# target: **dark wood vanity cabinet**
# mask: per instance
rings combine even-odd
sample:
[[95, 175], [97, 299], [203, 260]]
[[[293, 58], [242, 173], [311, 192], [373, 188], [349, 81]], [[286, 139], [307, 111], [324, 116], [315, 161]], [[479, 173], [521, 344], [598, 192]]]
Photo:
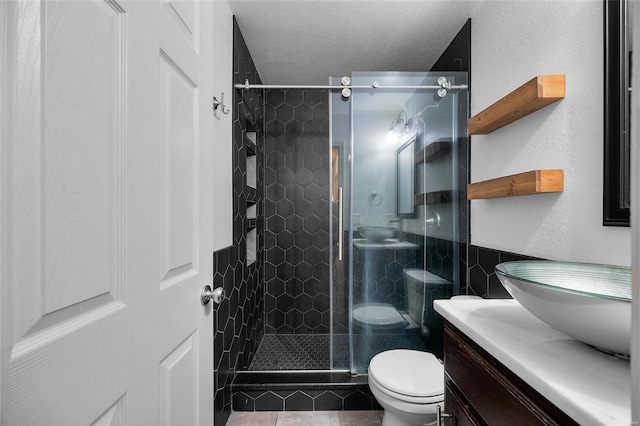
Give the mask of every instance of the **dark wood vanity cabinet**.
[[453, 416], [442, 420], [444, 425], [577, 425], [573, 420], [455, 327], [447, 322], [445, 326], [444, 348], [445, 352], [445, 405], [444, 412]]

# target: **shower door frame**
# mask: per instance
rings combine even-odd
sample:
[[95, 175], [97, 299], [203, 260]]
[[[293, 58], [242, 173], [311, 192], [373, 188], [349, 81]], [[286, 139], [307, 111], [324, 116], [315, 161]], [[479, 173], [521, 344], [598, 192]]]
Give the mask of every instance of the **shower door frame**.
[[[347, 369], [335, 368], [335, 359], [334, 352], [335, 348], [334, 311], [334, 250], [333, 229], [334, 225], [333, 212], [329, 213], [329, 231], [330, 235], [329, 254], [330, 263], [329, 268], [329, 297], [331, 304], [329, 315], [330, 319], [329, 329], [330, 337], [329, 357], [330, 363], [329, 371], [349, 371], [353, 374], [358, 374], [354, 368], [354, 358], [352, 337], [353, 333], [353, 321], [352, 317], [353, 305], [353, 234], [351, 230], [353, 226], [353, 192], [349, 187], [348, 196], [349, 203], [348, 226], [350, 231], [349, 242], [348, 293], [349, 366]], [[329, 94], [329, 110], [330, 120], [333, 120], [333, 105], [332, 94], [338, 91], [345, 93], [343, 89], [349, 89], [346, 97], [350, 97], [353, 90], [365, 89], [369, 90], [373, 89], [381, 91], [399, 89], [432, 90], [468, 91], [467, 84], [451, 84], [446, 80], [435, 85], [383, 85], [373, 82], [369, 85], [352, 85], [348, 83], [340, 85], [273, 85], [251, 84], [247, 81], [243, 84], [233, 85], [237, 89], [249, 90], [254, 89], [310, 89], [327, 90]], [[353, 120], [350, 116], [349, 142], [344, 144], [349, 147], [348, 159], [344, 162], [350, 165], [348, 173], [349, 185], [353, 180], [353, 172], [351, 152], [353, 151]], [[402, 72], [396, 74], [418, 74], [456, 75], [469, 74], [466, 72], [438, 72], [406, 73]], [[329, 148], [331, 153], [333, 146], [333, 126], [330, 124], [329, 139]], [[330, 198], [329, 203], [330, 209], [333, 209], [333, 189], [330, 183]], [[459, 286], [459, 269], [455, 268], [458, 277], [454, 280], [454, 286]], [[333, 176], [333, 165], [330, 160], [329, 169], [329, 176]], [[353, 103], [351, 99], [349, 108], [351, 111]], [[466, 110], [468, 115], [468, 92]], [[460, 258], [460, 253], [455, 257]], [[455, 249], [459, 250], [457, 244]], [[459, 229], [455, 233], [459, 233]]]

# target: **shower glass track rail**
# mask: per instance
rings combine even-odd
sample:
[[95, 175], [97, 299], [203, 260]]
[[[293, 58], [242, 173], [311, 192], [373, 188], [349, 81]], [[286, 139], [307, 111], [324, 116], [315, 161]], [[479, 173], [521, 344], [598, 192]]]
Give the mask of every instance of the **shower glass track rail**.
[[257, 84], [251, 84], [247, 81], [243, 84], [237, 84], [233, 86], [237, 89], [243, 89], [247, 90], [252, 89], [312, 89], [325, 90], [360, 89], [391, 89], [395, 90], [402, 89], [412, 89], [437, 90], [441, 89], [454, 90], [464, 90], [468, 89], [468, 85], [452, 85], [448, 82], [442, 85], [380, 85], [376, 82], [374, 82], [370, 85], [279, 85]]

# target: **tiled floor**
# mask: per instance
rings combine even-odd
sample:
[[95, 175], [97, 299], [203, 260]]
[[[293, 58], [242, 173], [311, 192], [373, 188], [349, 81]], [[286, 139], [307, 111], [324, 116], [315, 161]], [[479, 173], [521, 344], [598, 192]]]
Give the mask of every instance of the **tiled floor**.
[[284, 411], [282, 412], [232, 412], [226, 424], [228, 426], [295, 426], [299, 425], [310, 426], [370, 426], [381, 425], [383, 411]]

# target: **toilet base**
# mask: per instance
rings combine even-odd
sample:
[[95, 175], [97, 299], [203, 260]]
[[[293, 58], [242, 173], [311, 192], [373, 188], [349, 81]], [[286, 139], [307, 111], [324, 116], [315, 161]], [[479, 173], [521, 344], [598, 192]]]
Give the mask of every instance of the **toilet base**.
[[382, 421], [382, 426], [396, 426], [400, 425], [407, 426], [436, 426], [436, 416], [434, 415], [425, 417], [425, 415], [419, 415], [408, 413], [397, 413], [385, 408]]
[[369, 376], [369, 386], [372, 393], [384, 410], [382, 426], [413, 426], [436, 425], [436, 415], [437, 405], [443, 406], [443, 400], [429, 404], [415, 404], [395, 399], [387, 395], [380, 390], [375, 382]]

